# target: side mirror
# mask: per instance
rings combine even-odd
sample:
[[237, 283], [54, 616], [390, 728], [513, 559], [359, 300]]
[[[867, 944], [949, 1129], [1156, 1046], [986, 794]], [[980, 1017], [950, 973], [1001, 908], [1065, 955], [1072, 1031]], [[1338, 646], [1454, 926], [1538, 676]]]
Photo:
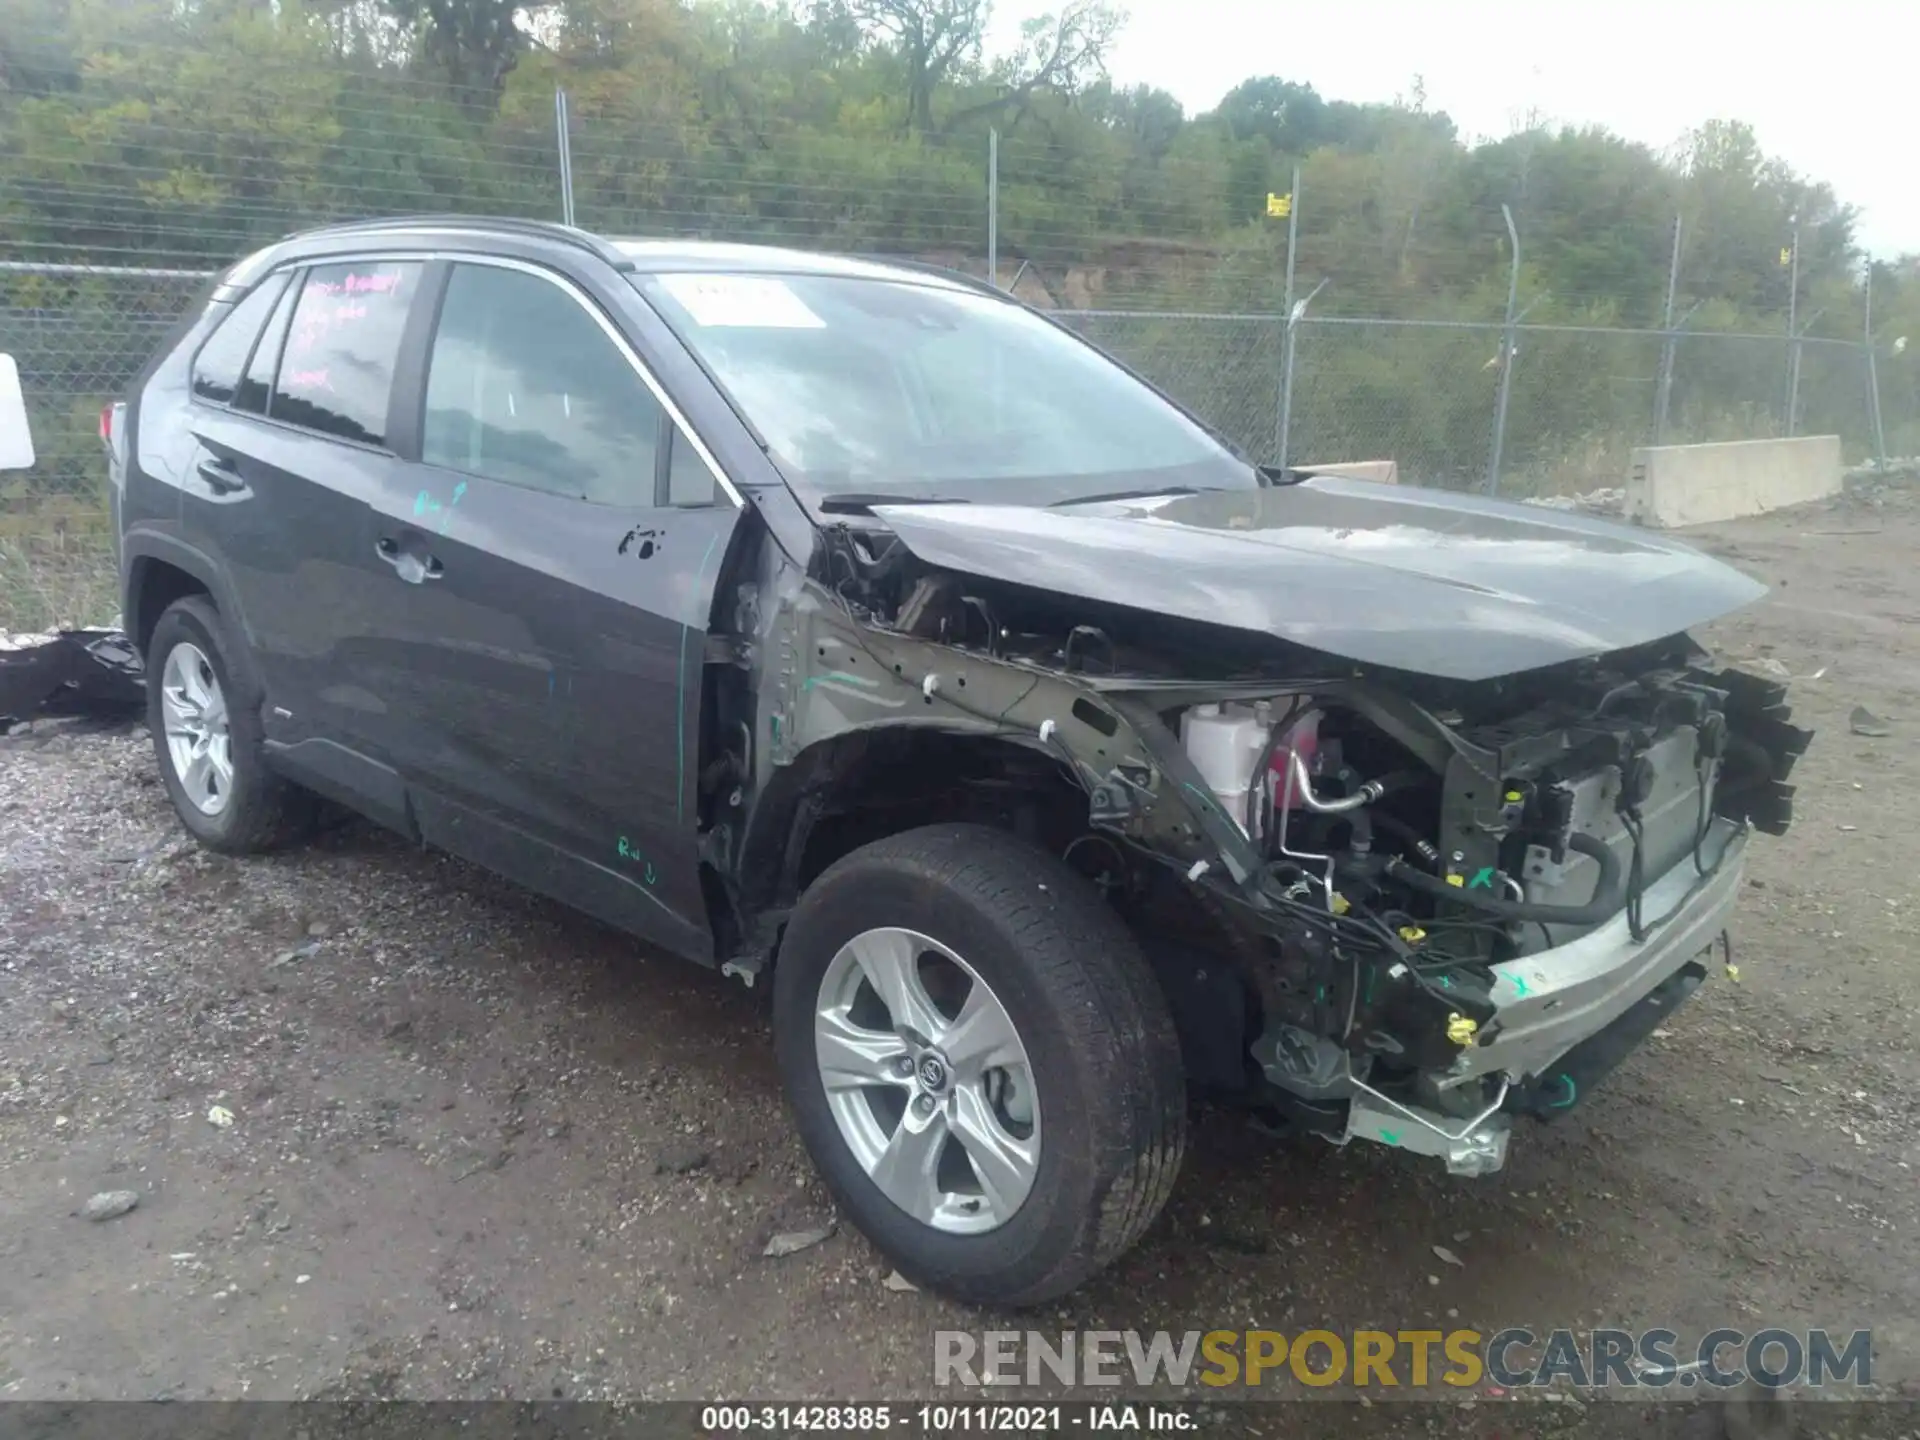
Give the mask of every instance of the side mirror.
[[0, 471], [31, 469], [36, 461], [18, 369], [12, 355], [0, 354]]

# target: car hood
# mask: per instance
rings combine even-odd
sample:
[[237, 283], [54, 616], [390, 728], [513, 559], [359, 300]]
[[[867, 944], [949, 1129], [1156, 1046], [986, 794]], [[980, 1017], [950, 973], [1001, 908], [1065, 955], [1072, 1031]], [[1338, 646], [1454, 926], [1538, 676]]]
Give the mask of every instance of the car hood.
[[1351, 661], [1462, 681], [1482, 680], [1617, 650], [1677, 633], [1753, 602], [1767, 587], [1683, 544], [1626, 526], [1560, 511], [1436, 491], [1321, 477], [1286, 486], [1040, 508], [1006, 505], [879, 505], [872, 512], [925, 564], [1073, 596], [1270, 635]]

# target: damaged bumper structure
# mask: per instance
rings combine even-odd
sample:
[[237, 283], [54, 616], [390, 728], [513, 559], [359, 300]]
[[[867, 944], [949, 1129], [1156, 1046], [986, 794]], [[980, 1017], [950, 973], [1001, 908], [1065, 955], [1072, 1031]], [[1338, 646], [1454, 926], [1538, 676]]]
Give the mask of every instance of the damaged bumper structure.
[[1190, 1085], [1246, 1102], [1338, 1144], [1362, 1139], [1432, 1157], [1467, 1176], [1501, 1168], [1516, 1116], [1551, 1120], [1586, 1102], [1611, 1069], [1700, 984], [1732, 913], [1751, 831], [1780, 834], [1791, 820], [1790, 772], [1811, 736], [1790, 724], [1783, 686], [1735, 670], [1715, 670], [1685, 631], [1760, 595], [1758, 584], [1684, 546], [1592, 520], [1324, 478], [1264, 489], [1036, 508], [890, 505], [824, 536], [815, 578], [766, 579], [785, 595], [768, 633], [790, 629], [760, 680], [776, 766], [812, 761], [810, 825], [826, 823], [841, 766], [898, 748], [894, 798], [924, 807], [998, 806], [994, 820], [1063, 853], [1129, 922], [1166, 990]]
[[131, 710], [145, 699], [141, 657], [118, 627], [64, 630], [45, 634], [11, 635], [0, 631], [0, 728], [44, 714], [58, 715]]

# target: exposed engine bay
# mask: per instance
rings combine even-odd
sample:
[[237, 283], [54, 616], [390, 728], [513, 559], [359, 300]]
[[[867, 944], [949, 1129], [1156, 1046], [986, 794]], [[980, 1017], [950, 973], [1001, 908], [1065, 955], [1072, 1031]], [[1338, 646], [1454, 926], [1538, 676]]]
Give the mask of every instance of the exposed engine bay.
[[[880, 525], [829, 528], [806, 576], [766, 574], [754, 595], [786, 591], [795, 633], [781, 665], [763, 670], [758, 705], [770, 719], [767, 768], [803, 758], [811, 735], [839, 735], [840, 758], [799, 779], [810, 799], [792, 809], [794, 832], [864, 823], [834, 806], [834, 778], [852, 763], [881, 769], [880, 793], [920, 814], [986, 815], [1059, 851], [1127, 918], [1160, 976], [1180, 1031], [1190, 1084], [1245, 1102], [1340, 1144], [1360, 1137], [1436, 1156], [1460, 1174], [1499, 1168], [1513, 1114], [1551, 1118], [1571, 1108], [1706, 976], [1705, 952], [1724, 937], [1750, 831], [1780, 834], [1791, 821], [1790, 771], [1812, 736], [1791, 724], [1782, 685], [1722, 668], [1683, 634], [1494, 678], [1465, 680], [1365, 665], [1247, 630], [930, 567]], [[781, 899], [809, 878], [799, 872], [760, 899], [776, 925]], [[965, 741], [931, 753], [914, 740], [931, 732]]]

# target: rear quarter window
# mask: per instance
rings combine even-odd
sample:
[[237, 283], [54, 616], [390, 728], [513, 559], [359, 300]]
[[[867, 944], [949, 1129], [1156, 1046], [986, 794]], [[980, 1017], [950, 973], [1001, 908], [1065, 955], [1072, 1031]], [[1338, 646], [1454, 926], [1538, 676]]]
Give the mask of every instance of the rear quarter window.
[[250, 356], [263, 327], [287, 282], [286, 274], [270, 276], [228, 310], [199, 351], [192, 368], [192, 393], [198, 398], [218, 405], [233, 402]]
[[417, 262], [357, 262], [314, 266], [306, 272], [297, 298], [268, 408], [271, 417], [328, 435], [371, 445], [383, 445], [394, 371], [410, 306], [418, 289], [422, 265]]
[[283, 291], [271, 317], [254, 348], [252, 356], [232, 404], [234, 409], [265, 416], [293, 310], [299, 298], [299, 285], [290, 283]]

